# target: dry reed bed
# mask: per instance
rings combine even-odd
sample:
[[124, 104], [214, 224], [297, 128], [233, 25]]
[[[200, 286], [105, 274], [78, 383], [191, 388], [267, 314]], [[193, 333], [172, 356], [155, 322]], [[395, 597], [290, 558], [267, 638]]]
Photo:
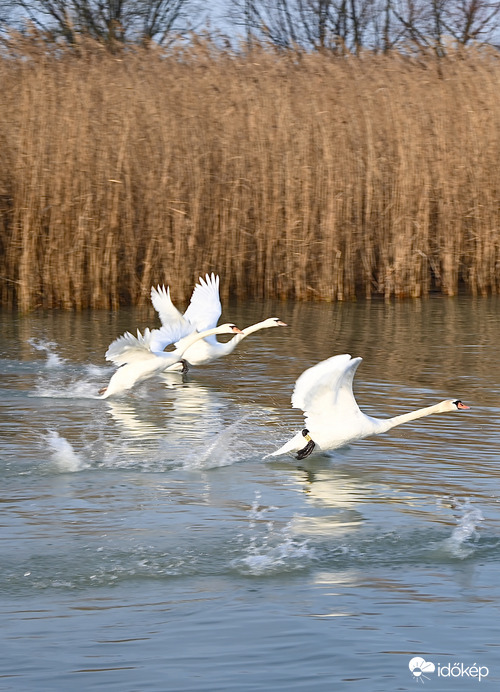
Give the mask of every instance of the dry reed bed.
[[0, 103], [0, 303], [27, 309], [38, 307], [114, 307], [146, 301], [151, 284], [170, 282], [176, 302], [187, 298], [199, 273], [214, 270], [221, 272], [223, 295], [341, 300], [362, 296], [421, 296], [435, 289], [452, 296], [462, 287], [474, 295], [500, 292], [500, 99], [500, 56], [469, 52], [441, 62], [440, 71], [431, 57], [416, 62], [397, 55], [336, 59], [324, 55], [284, 56], [262, 48], [249, 57], [230, 55], [202, 43], [185, 52], [166, 56], [151, 50], [113, 56], [89, 46], [78, 55], [56, 54], [24, 44], [16, 56], [0, 59], [1, 98]]

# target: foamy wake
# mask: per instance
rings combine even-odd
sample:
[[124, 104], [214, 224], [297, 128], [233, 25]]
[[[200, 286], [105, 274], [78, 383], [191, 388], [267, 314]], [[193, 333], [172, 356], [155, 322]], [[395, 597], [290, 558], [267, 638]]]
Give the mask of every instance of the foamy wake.
[[484, 518], [480, 510], [475, 508], [467, 498], [464, 502], [455, 501], [455, 507], [458, 512], [457, 523], [450, 537], [442, 542], [440, 547], [443, 548], [453, 556], [462, 559], [467, 557], [475, 551], [475, 544], [479, 538], [478, 527]]
[[88, 364], [83, 366], [79, 364], [73, 364], [60, 356], [57, 352], [58, 346], [55, 342], [33, 338], [27, 342], [36, 350], [45, 353], [46, 359], [44, 366], [44, 372], [35, 386], [31, 396], [50, 398], [88, 398], [95, 399], [99, 398], [98, 391], [110, 377], [110, 368]]
[[31, 396], [42, 398], [53, 398], [76, 399], [80, 398], [89, 399], [100, 399], [98, 392], [98, 385], [94, 382], [83, 380], [70, 381], [66, 384], [57, 383], [53, 383], [45, 381], [40, 381], [35, 387]]
[[76, 399], [80, 398], [91, 399], [99, 399], [99, 390], [109, 378], [109, 368], [91, 364], [74, 366], [69, 366], [67, 361], [59, 359], [59, 366], [66, 365], [65, 373], [55, 369], [56, 365], [51, 366], [50, 372], [41, 376], [33, 389], [31, 396], [45, 398], [63, 398]]
[[51, 461], [56, 468], [62, 472], [77, 472], [89, 467], [89, 464], [82, 459], [79, 454], [74, 451], [72, 446], [65, 438], [60, 436], [56, 431], [48, 431], [44, 438], [49, 448]]
[[[297, 570], [306, 568], [316, 557], [314, 549], [309, 546], [308, 540], [298, 540], [292, 534], [292, 525], [290, 521], [284, 527], [276, 529], [273, 521], [268, 519], [267, 515], [277, 508], [271, 507], [266, 508], [260, 506], [260, 493], [257, 492], [249, 516], [249, 528], [248, 535], [240, 535], [240, 543], [248, 542], [244, 550], [244, 556], [233, 560], [231, 565], [241, 573], [258, 576], [265, 574], [272, 574], [276, 572]], [[263, 523], [265, 531], [261, 532], [260, 527]]]
[[66, 361], [56, 353], [57, 346], [56, 343], [40, 339], [33, 338], [27, 341], [35, 350], [45, 352], [46, 356], [46, 360], [45, 367], [51, 369], [61, 367]]

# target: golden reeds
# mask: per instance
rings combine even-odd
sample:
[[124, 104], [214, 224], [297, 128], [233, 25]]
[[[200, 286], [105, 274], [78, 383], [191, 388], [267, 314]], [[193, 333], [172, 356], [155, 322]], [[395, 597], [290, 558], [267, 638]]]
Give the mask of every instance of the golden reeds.
[[96, 46], [82, 46], [79, 52], [51, 51], [27, 43], [0, 59], [0, 302], [26, 310], [38, 307], [114, 307], [146, 301], [152, 284], [171, 283], [176, 301], [187, 298], [200, 272], [220, 271], [223, 295], [339, 300], [373, 296], [421, 296], [434, 289], [451, 296], [461, 288], [475, 295], [500, 291], [500, 55], [472, 50], [446, 58], [437, 69], [433, 57], [414, 60], [399, 54], [336, 58], [318, 54], [290, 56], [262, 48], [240, 57], [201, 43], [169, 55], [150, 49], [111, 55]]

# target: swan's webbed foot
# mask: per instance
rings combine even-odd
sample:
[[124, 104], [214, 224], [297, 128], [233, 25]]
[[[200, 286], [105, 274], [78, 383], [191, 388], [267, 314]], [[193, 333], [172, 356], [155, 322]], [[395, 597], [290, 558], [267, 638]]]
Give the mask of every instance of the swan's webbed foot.
[[189, 366], [187, 361], [183, 359], [181, 359], [182, 368], [181, 372], [183, 373], [181, 374], [186, 374], [189, 370]]
[[306, 446], [298, 451], [296, 458], [298, 460], [302, 460], [309, 456], [313, 451], [315, 447], [315, 443], [310, 436], [308, 429], [303, 429], [302, 434], [304, 438], [307, 442]]
[[98, 390], [98, 394], [101, 395], [105, 394], [106, 390], [107, 392], [107, 387], [104, 387]]

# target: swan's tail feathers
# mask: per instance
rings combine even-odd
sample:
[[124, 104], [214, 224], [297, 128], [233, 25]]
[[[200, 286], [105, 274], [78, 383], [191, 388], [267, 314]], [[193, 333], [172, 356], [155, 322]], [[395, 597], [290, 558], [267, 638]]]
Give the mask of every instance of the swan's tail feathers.
[[189, 363], [182, 358], [181, 359], [165, 368], [163, 372], [168, 373], [173, 372], [177, 372], [181, 374], [187, 374], [189, 370]]
[[310, 436], [308, 429], [302, 429], [302, 435], [307, 442], [307, 443], [302, 449], [298, 450], [296, 457], [297, 460], [302, 460], [309, 456], [313, 451], [315, 447], [315, 443]]
[[271, 456], [280, 456], [284, 454], [296, 453], [297, 452], [304, 447], [304, 438], [300, 432], [295, 435], [287, 442], [281, 447], [277, 450], [268, 455]]
[[183, 362], [186, 362], [181, 360], [165, 368], [164, 372], [167, 373], [176, 372], [183, 373], [184, 371], [184, 367]]

